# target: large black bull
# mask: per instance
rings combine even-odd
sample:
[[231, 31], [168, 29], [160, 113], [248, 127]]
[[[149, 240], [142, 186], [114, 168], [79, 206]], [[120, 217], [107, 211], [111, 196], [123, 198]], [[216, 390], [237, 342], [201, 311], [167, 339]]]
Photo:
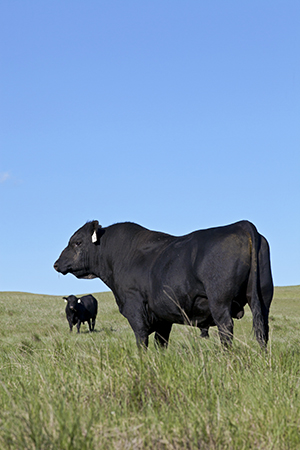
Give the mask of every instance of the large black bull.
[[197, 231], [181, 237], [175, 237], [164, 233], [151, 231], [133, 223], [121, 223], [102, 228], [97, 221], [87, 223], [74, 234], [54, 265], [55, 269], [63, 274], [71, 273], [78, 278], [92, 278], [99, 277], [113, 292], [120, 311], [128, 320], [135, 334], [138, 344], [148, 345], [148, 336], [155, 331], [155, 343], [167, 347], [170, 331], [173, 323], [197, 325], [205, 335], [210, 325], [217, 325], [221, 342], [225, 344], [231, 344], [233, 333], [233, 317], [242, 317], [244, 304], [249, 303], [253, 317], [253, 328], [257, 339], [261, 346], [266, 346], [268, 339], [268, 316], [273, 294], [273, 285], [270, 264], [269, 246], [265, 238], [258, 233], [254, 225], [246, 220], [226, 226]]

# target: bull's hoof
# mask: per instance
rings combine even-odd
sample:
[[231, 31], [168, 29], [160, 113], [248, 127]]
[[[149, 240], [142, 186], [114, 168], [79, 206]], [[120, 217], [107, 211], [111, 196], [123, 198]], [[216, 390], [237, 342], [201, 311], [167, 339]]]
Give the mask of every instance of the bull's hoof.
[[201, 329], [201, 333], [200, 337], [203, 338], [208, 339], [209, 337], [208, 329]]

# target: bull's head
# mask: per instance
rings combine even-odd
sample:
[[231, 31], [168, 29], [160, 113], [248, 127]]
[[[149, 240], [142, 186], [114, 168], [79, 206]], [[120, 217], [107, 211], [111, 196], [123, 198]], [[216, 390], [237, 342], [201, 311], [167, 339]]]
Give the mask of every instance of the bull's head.
[[97, 252], [100, 236], [101, 226], [98, 221], [93, 221], [87, 223], [82, 227], [76, 231], [70, 239], [67, 247], [62, 252], [58, 260], [54, 264], [54, 269], [64, 275], [71, 273], [78, 278], [86, 278], [91, 279], [97, 276], [93, 271], [94, 264], [93, 263], [97, 257]]

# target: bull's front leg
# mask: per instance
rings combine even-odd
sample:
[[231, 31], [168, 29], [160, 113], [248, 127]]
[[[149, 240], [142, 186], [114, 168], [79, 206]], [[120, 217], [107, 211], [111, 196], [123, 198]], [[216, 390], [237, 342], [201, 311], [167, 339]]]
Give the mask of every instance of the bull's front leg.
[[149, 340], [149, 336], [141, 336], [141, 334], [139, 333], [135, 333], [136, 340], [137, 346], [140, 349], [147, 349], [148, 347]]
[[172, 326], [172, 323], [168, 322], [158, 322], [155, 326], [155, 343], [156, 347], [161, 348], [167, 348], [170, 334]]
[[146, 305], [142, 297], [127, 297], [126, 299], [119, 308], [122, 314], [128, 321], [135, 335], [137, 346], [140, 348], [148, 348], [149, 336], [151, 327], [150, 327], [148, 315]]

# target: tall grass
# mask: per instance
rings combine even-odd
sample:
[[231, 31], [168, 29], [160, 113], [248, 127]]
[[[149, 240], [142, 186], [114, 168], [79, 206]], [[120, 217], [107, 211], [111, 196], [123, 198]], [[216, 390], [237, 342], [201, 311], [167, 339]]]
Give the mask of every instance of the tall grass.
[[300, 288], [277, 289], [271, 313], [271, 341], [266, 355], [261, 352], [257, 343], [251, 336], [251, 315], [247, 310], [245, 318], [236, 323], [233, 349], [225, 351], [221, 348], [215, 330], [210, 340], [201, 340], [197, 329], [175, 325], [167, 352], [156, 350], [151, 340], [148, 352], [137, 350], [133, 333], [118, 311], [111, 294], [95, 294], [99, 302], [99, 314], [95, 333], [88, 334], [85, 327], [80, 335], [69, 333], [64, 313], [64, 304], [61, 298], [14, 293], [0, 293], [0, 334], [0, 448], [7, 449], [178, 449], [300, 449], [300, 342], [298, 302]]

